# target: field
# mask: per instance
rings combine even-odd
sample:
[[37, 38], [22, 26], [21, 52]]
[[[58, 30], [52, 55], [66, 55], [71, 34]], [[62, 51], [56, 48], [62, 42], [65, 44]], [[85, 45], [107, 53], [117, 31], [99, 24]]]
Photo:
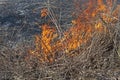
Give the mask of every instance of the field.
[[0, 0], [0, 80], [120, 80], [120, 0]]

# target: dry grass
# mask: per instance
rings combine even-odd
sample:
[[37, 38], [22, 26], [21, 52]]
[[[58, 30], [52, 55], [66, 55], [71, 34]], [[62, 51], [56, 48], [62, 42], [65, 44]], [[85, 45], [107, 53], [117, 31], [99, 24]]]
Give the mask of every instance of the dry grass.
[[[63, 53], [65, 52], [59, 52], [59, 54], [61, 54], [59, 58], [55, 59], [57, 60], [51, 63], [41, 63], [35, 56], [31, 56], [28, 52], [29, 49], [33, 49], [35, 46], [33, 37], [21, 38], [16, 42], [8, 40], [8, 41], [9, 42], [3, 41], [7, 39], [7, 38], [4, 39], [4, 36], [0, 37], [0, 80], [119, 80], [120, 78], [120, 57], [118, 56], [120, 52], [119, 44], [120, 42], [120, 25], [119, 19], [117, 23], [111, 24], [112, 23], [106, 24], [105, 22], [104, 26], [108, 28], [108, 32], [106, 33], [107, 32], [98, 33], [96, 30], [93, 34], [91, 38], [87, 44], [80, 47], [75, 50], [74, 50], [69, 53], [77, 55], [72, 57], [65, 54]], [[54, 24], [57, 28], [59, 33], [61, 34], [62, 28], [61, 30], [59, 21], [56, 21], [56, 20], [53, 13], [51, 13], [50, 17], [55, 20]], [[65, 24], [65, 26], [68, 25], [70, 24]], [[58, 18], [61, 18], [61, 15], [59, 15], [60, 17]], [[48, 5], [47, 8], [50, 8]]]

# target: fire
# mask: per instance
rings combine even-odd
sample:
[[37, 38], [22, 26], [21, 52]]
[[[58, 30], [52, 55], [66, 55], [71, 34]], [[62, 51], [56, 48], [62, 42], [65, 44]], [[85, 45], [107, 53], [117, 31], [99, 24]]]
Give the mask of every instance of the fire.
[[42, 45], [41, 43], [42, 48], [44, 51], [44, 53], [50, 53], [52, 50], [51, 44], [52, 46], [51, 41], [58, 35], [54, 34], [55, 30], [49, 26], [45, 24], [45, 25], [42, 26], [43, 33], [42, 31], [41, 37]]
[[[33, 55], [37, 56], [40, 60], [42, 62], [53, 62], [55, 57], [56, 52], [58, 52], [60, 51], [69, 55], [69, 52], [78, 48], [85, 44], [91, 39], [92, 35], [95, 31], [98, 32], [106, 32], [106, 28], [102, 21], [105, 21], [103, 22], [107, 23], [111, 22], [110, 23], [115, 20], [117, 20], [118, 8], [111, 14], [110, 13], [110, 9], [107, 8], [110, 7], [111, 7], [111, 10], [113, 5], [112, 3], [116, 1], [114, 0], [106, 0], [107, 4], [105, 4], [103, 0], [96, 0], [98, 1], [93, 0], [89, 0], [87, 8], [81, 13], [79, 13], [79, 16], [75, 19], [71, 21], [73, 25], [71, 28], [64, 32], [62, 38], [58, 39], [59, 34], [57, 32], [56, 28], [54, 27], [49, 26], [47, 23], [43, 25], [42, 26], [42, 33], [39, 35], [35, 35], [35, 46], [36, 46], [34, 50], [30, 50], [30, 53]], [[44, 17], [44, 16], [48, 15], [47, 10], [48, 9], [43, 9], [41, 12], [41, 16]]]
[[41, 11], [41, 17], [46, 17], [48, 14], [48, 10], [45, 8], [44, 7]]

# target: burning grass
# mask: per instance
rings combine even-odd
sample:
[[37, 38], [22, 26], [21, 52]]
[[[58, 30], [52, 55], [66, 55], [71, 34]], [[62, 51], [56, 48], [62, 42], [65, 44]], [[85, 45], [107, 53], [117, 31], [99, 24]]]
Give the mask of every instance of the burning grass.
[[[15, 80], [37, 80], [35, 79], [42, 80], [104, 80], [108, 79], [110, 80], [119, 79], [120, 77], [120, 58], [118, 52], [117, 54], [119, 43], [120, 38], [119, 17], [119, 10], [120, 6], [116, 2], [116, 0], [106, 0], [106, 3], [102, 0], [89, 0], [87, 4], [85, 4], [85, 7], [79, 7], [81, 8], [75, 6], [75, 10], [77, 10], [76, 8], [83, 10], [73, 13], [70, 14], [75, 18], [71, 20], [71, 24], [73, 24], [66, 30], [62, 29], [60, 24], [58, 24], [56, 17], [53, 15], [52, 8], [48, 7], [43, 8], [40, 13], [41, 17], [45, 19], [45, 23], [39, 26], [39, 27], [42, 31], [40, 34], [34, 35], [35, 40], [31, 40], [34, 41], [33, 46], [26, 46], [26, 42], [17, 46], [21, 49], [18, 49], [5, 50], [6, 54], [10, 52], [12, 53], [12, 57], [9, 58], [10, 54], [9, 56], [5, 56], [5, 59], [1, 58], [0, 59], [5, 61], [6, 57], [8, 61], [1, 63], [0, 64], [5, 64], [5, 68], [8, 67], [8, 68], [11, 73], [11, 74]], [[50, 20], [47, 20], [47, 17], [50, 17]], [[10, 63], [9, 60], [13, 60]], [[21, 53], [18, 55], [16, 54]], [[51, 23], [52, 20], [52, 25]], [[4, 48], [7, 49], [9, 48]]]
[[[49, 72], [49, 77], [45, 77], [48, 79], [53, 79], [72, 80], [72, 79], [79, 80], [88, 80], [93, 79], [98, 80], [99, 75], [95, 72], [105, 73], [104, 74], [110, 77], [109, 78], [110, 79], [114, 78], [112, 74], [109, 74], [109, 70], [113, 70], [113, 73], [117, 66], [119, 66], [120, 67], [119, 59], [118, 55], [116, 51], [118, 48], [119, 39], [118, 38], [119, 35], [118, 26], [119, 17], [119, 5], [116, 4], [116, 0], [105, 1], [107, 2], [105, 4], [103, 0], [97, 0], [95, 3], [93, 0], [89, 0], [89, 1], [86, 8], [80, 13], [77, 13], [73, 15], [77, 17], [77, 18], [71, 21], [73, 25], [67, 30], [60, 33], [61, 29], [56, 27], [52, 26], [46, 22], [46, 24], [42, 25], [42, 32], [40, 35], [36, 35], [35, 38], [35, 49], [31, 50], [30, 49], [30, 54], [35, 56], [43, 65], [47, 63], [47, 68]], [[103, 80], [104, 79], [108, 78], [107, 77], [104, 76]]]
[[[30, 50], [30, 54], [37, 56], [35, 57], [40, 57], [37, 59], [40, 59], [40, 62], [53, 62], [55, 59], [57, 53], [64, 53], [67, 55], [75, 55], [71, 52], [77, 51], [75, 50], [80, 51], [76, 54], [81, 54], [81, 51], [78, 50], [80, 49], [82, 50], [81, 46], [82, 47], [86, 48], [90, 46], [94, 35], [97, 34], [101, 34], [106, 35], [110, 34], [111, 29], [113, 29], [113, 28], [118, 21], [118, 15], [119, 5], [115, 6], [116, 2], [115, 0], [111, 1], [111, 0], [106, 2], [106, 5], [103, 0], [98, 0], [94, 2], [95, 1], [90, 0], [86, 6], [87, 6], [81, 13], [77, 13], [73, 15], [77, 17], [77, 18], [71, 21], [73, 25], [68, 30], [64, 31], [61, 33], [58, 32], [61, 31], [57, 26], [55, 27], [50, 26], [49, 22], [47, 22], [41, 26], [42, 32], [40, 35], [36, 35], [35, 38], [35, 44], [36, 46], [34, 50]], [[51, 12], [46, 9], [43, 9], [42, 11], [41, 16], [45, 18], [47, 16], [52, 15], [49, 13]], [[96, 4], [96, 5], [93, 4], [97, 3]], [[44, 12], [43, 14], [43, 10], [44, 10]], [[45, 14], [45, 15], [44, 16], [42, 15]], [[75, 15], [78, 14], [80, 15]], [[46, 14], [44, 13], [48, 13]], [[63, 36], [60, 36], [61, 35]]]

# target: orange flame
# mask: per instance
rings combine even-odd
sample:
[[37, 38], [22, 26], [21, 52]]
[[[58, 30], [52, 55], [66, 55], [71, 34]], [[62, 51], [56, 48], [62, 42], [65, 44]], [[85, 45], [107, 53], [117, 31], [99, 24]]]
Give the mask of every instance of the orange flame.
[[41, 17], [46, 17], [48, 14], [48, 9], [44, 8], [41, 10]]
[[[87, 43], [90, 39], [91, 38], [94, 31], [101, 32], [106, 31], [106, 28], [105, 28], [101, 19], [107, 23], [111, 22], [115, 20], [116, 20], [118, 12], [118, 7], [111, 16], [108, 16], [110, 11], [111, 10], [107, 9], [107, 5], [105, 4], [103, 0], [96, 0], [98, 1], [93, 0], [89, 0], [89, 2], [87, 8], [82, 12], [84, 13], [80, 13], [78, 17], [75, 19], [71, 21], [73, 25], [70, 29], [63, 33], [64, 34], [62, 38], [60, 39], [56, 38], [58, 37], [58, 33], [57, 33], [56, 29], [46, 24], [42, 25], [42, 31], [41, 35], [36, 35], [35, 38], [35, 46], [36, 44], [35, 50], [30, 50], [30, 53], [38, 57], [39, 56], [40, 56], [39, 58], [41, 62], [53, 62], [55, 57], [55, 53], [58, 51], [62, 51], [69, 54], [70, 51], [74, 50], [83, 45]], [[47, 10], [48, 9], [43, 9], [41, 12], [41, 16], [44, 17], [44, 16], [48, 15]], [[107, 0], [107, 4], [110, 4], [111, 8], [112, 6], [113, 0]], [[112, 16], [114, 17], [111, 17]]]

